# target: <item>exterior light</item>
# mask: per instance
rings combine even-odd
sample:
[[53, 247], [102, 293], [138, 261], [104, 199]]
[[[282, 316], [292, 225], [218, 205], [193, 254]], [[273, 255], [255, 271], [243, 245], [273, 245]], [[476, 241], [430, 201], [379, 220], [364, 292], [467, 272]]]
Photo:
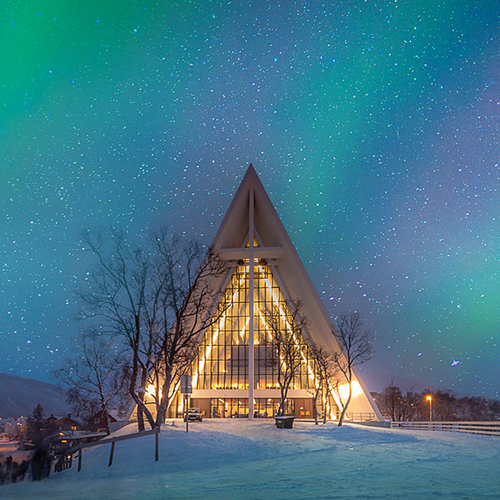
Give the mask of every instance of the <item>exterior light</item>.
[[[156, 396], [156, 388], [153, 384], [149, 384], [146, 389], [146, 394], [152, 398], [155, 398]], [[159, 396], [161, 399], [162, 395], [162, 391], [160, 387], [159, 392]]]
[[432, 398], [429, 394], [426, 398], [429, 402], [429, 422], [432, 422]]
[[[356, 397], [362, 394], [362, 389], [358, 381], [352, 381], [351, 384], [352, 397]], [[340, 386], [339, 385], [338, 392], [340, 396], [343, 400], [347, 400], [349, 393], [349, 384], [344, 384]]]

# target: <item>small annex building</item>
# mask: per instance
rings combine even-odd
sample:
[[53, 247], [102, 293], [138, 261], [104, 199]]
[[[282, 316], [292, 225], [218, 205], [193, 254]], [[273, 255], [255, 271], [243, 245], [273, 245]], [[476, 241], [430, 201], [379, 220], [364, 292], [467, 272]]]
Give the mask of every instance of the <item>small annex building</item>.
[[[294, 301], [300, 300], [302, 314], [308, 319], [307, 327], [302, 329], [303, 338], [298, 339], [302, 353], [302, 364], [288, 393], [287, 413], [302, 418], [313, 418], [313, 389], [316, 384], [316, 368], [308, 350], [311, 341], [322, 345], [332, 351], [338, 351], [339, 347], [331, 331], [334, 325], [301, 261], [254, 168], [250, 165], [239, 187], [212, 243], [214, 249], [227, 264], [227, 271], [217, 286], [225, 293], [231, 293], [230, 304], [221, 319], [205, 331], [199, 341], [197, 352], [188, 373], [192, 378], [192, 392], [189, 405], [203, 410], [204, 418], [273, 417], [280, 403], [280, 391], [275, 367], [270, 362], [270, 336], [263, 313], [275, 306], [286, 308]], [[382, 416], [356, 368], [352, 399], [348, 409], [347, 420], [361, 420], [383, 421]], [[336, 391], [331, 390], [327, 398], [320, 402], [320, 412], [326, 411], [329, 419], [337, 419], [342, 408], [342, 393], [347, 391], [347, 386]], [[172, 401], [166, 417], [180, 417], [185, 414], [184, 399], [179, 390]]]

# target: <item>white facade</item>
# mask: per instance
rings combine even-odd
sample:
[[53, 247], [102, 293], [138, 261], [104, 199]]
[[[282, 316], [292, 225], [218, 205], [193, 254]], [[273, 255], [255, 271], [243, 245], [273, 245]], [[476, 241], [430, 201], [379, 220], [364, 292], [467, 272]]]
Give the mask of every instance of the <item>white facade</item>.
[[[307, 327], [302, 329], [302, 337], [299, 341], [303, 355], [303, 364], [294, 380], [287, 396], [289, 401], [288, 412], [304, 418], [313, 418], [312, 390], [315, 386], [315, 366], [307, 351], [310, 342], [322, 345], [331, 351], [338, 351], [339, 347], [331, 332], [334, 326], [300, 259], [254, 169], [251, 164], [213, 241], [213, 248], [227, 264], [227, 273], [213, 285], [225, 292], [232, 283], [238, 285], [230, 298], [231, 305], [220, 320], [202, 335], [196, 357], [190, 368], [193, 384], [190, 406], [200, 407], [206, 417], [271, 417], [281, 396], [276, 379], [276, 371], [269, 362], [270, 352], [269, 333], [263, 317], [265, 309], [277, 304], [283, 311], [294, 301], [300, 300], [302, 314], [308, 318]], [[348, 418], [381, 421], [382, 417], [356, 368], [352, 399], [348, 409]], [[341, 392], [332, 390], [329, 396], [321, 402], [321, 410], [326, 411], [329, 418], [337, 419], [345, 400]], [[181, 416], [184, 411], [184, 399], [179, 395], [174, 398], [169, 411], [170, 416]]]

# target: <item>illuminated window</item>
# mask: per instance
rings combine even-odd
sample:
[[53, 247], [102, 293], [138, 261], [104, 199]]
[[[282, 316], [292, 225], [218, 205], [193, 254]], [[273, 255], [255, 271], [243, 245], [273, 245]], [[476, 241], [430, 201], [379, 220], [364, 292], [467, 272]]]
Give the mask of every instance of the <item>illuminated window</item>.
[[[193, 389], [248, 389], [249, 309], [249, 266], [241, 265], [236, 267], [227, 293], [233, 294], [230, 301], [230, 306], [221, 319], [207, 331], [199, 347], [197, 355], [191, 367], [193, 378]], [[256, 265], [254, 275], [254, 389], [278, 388], [277, 366], [273, 359], [273, 351], [270, 334], [264, 318], [266, 310], [272, 310], [273, 306], [286, 310], [287, 306], [270, 268], [266, 266]], [[291, 388], [296, 389], [308, 389], [314, 387], [314, 369], [305, 340], [301, 336], [297, 340], [302, 354], [303, 360]]]

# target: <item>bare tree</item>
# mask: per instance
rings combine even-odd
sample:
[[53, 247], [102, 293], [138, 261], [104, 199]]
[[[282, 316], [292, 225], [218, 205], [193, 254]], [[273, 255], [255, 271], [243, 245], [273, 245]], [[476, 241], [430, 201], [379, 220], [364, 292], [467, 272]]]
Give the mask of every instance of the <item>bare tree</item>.
[[[140, 326], [144, 312], [151, 261], [149, 254], [136, 245], [130, 245], [124, 232], [111, 228], [107, 233], [86, 231], [81, 235], [84, 249], [90, 251], [97, 259], [97, 267], [86, 276], [87, 286], [77, 293], [83, 305], [80, 317], [87, 320], [98, 319], [100, 327], [110, 333], [123, 336], [126, 344], [132, 349], [131, 374], [129, 391], [132, 398], [136, 401], [144, 402], [146, 386], [154, 358], [155, 332], [145, 331]], [[139, 404], [138, 417], [138, 431], [144, 430], [144, 417], [143, 408]]]
[[[222, 297], [215, 284], [225, 269], [224, 264], [210, 248], [207, 253], [200, 244], [162, 229], [153, 235], [146, 250], [128, 242], [123, 232], [111, 230], [106, 235], [87, 232], [83, 236], [84, 244], [98, 260], [97, 268], [88, 278], [88, 288], [78, 294], [85, 305], [84, 316], [101, 320], [110, 331], [123, 337], [131, 350], [131, 371], [129, 393], [137, 405], [138, 431], [144, 430], [144, 415], [153, 429], [163, 422], [179, 376], [193, 357], [200, 334], [218, 319], [226, 307], [223, 297], [213, 312], [218, 297]], [[156, 418], [145, 403], [145, 397], [147, 384], [152, 382], [155, 388]]]
[[301, 343], [302, 335], [302, 328], [305, 327], [305, 320], [300, 311], [301, 307], [300, 303], [296, 302], [289, 307], [282, 307], [278, 305], [274, 305], [271, 310], [266, 310], [264, 314], [265, 320], [270, 332], [272, 353], [269, 362], [272, 367], [276, 369], [278, 382], [280, 389], [281, 399], [278, 411], [278, 416], [283, 416], [286, 409], [286, 402], [288, 391], [294, 379], [297, 375], [303, 358]]
[[331, 330], [340, 348], [340, 352], [334, 353], [334, 362], [348, 386], [348, 395], [341, 412], [338, 425], [341, 426], [352, 398], [352, 384], [354, 376], [354, 368], [369, 360], [373, 354], [373, 348], [371, 344], [371, 340], [372, 336], [370, 331], [363, 328], [364, 324], [358, 312], [353, 312], [349, 314], [344, 314], [339, 317], [337, 321], [337, 328]]
[[118, 408], [120, 397], [124, 392], [127, 370], [123, 355], [111, 340], [97, 331], [92, 331], [80, 334], [78, 338], [81, 350], [76, 357], [66, 359], [63, 367], [54, 371], [54, 375], [62, 382], [69, 385], [68, 400], [74, 411], [79, 415], [88, 418], [96, 411], [102, 411], [105, 421], [106, 434], [110, 435], [109, 409]]
[[[316, 344], [311, 342], [309, 346], [309, 350], [316, 367], [316, 387], [312, 390], [315, 418], [315, 424], [318, 425], [318, 400], [321, 399], [326, 401], [328, 397], [330, 384], [334, 384], [338, 377], [338, 368], [334, 361], [334, 357], [332, 353], [322, 345]], [[323, 423], [326, 423], [327, 415], [325, 404], [323, 404]]]
[[391, 380], [388, 386], [384, 388], [384, 390], [380, 397], [380, 401], [381, 409], [390, 417], [392, 421], [401, 421], [402, 414], [403, 410], [404, 402], [403, 396], [399, 387], [395, 385], [393, 380]]
[[500, 401], [481, 397], [455, 396], [451, 390], [431, 389], [426, 389], [419, 393], [410, 388], [403, 391], [391, 381], [380, 396], [379, 402], [381, 409], [395, 421], [429, 421], [432, 415], [432, 420], [441, 421], [479, 421], [498, 420], [500, 411]]
[[403, 406], [401, 412], [401, 421], [410, 421], [414, 419], [418, 411], [419, 395], [418, 393], [414, 392], [413, 387], [405, 389], [403, 396]]
[[157, 346], [157, 355], [154, 371], [157, 383], [162, 381], [161, 391], [156, 392], [157, 410], [156, 426], [164, 421], [169, 404], [174, 394], [179, 377], [186, 369], [194, 357], [202, 333], [219, 320], [229, 306], [231, 293], [222, 294], [214, 284], [226, 270], [225, 264], [211, 248], [203, 255], [203, 247], [198, 243], [191, 240], [183, 240], [175, 235], [171, 237], [163, 230], [154, 235], [154, 246], [157, 257], [153, 267], [154, 297], [148, 301], [146, 324], [148, 328], [158, 332], [160, 341]]

